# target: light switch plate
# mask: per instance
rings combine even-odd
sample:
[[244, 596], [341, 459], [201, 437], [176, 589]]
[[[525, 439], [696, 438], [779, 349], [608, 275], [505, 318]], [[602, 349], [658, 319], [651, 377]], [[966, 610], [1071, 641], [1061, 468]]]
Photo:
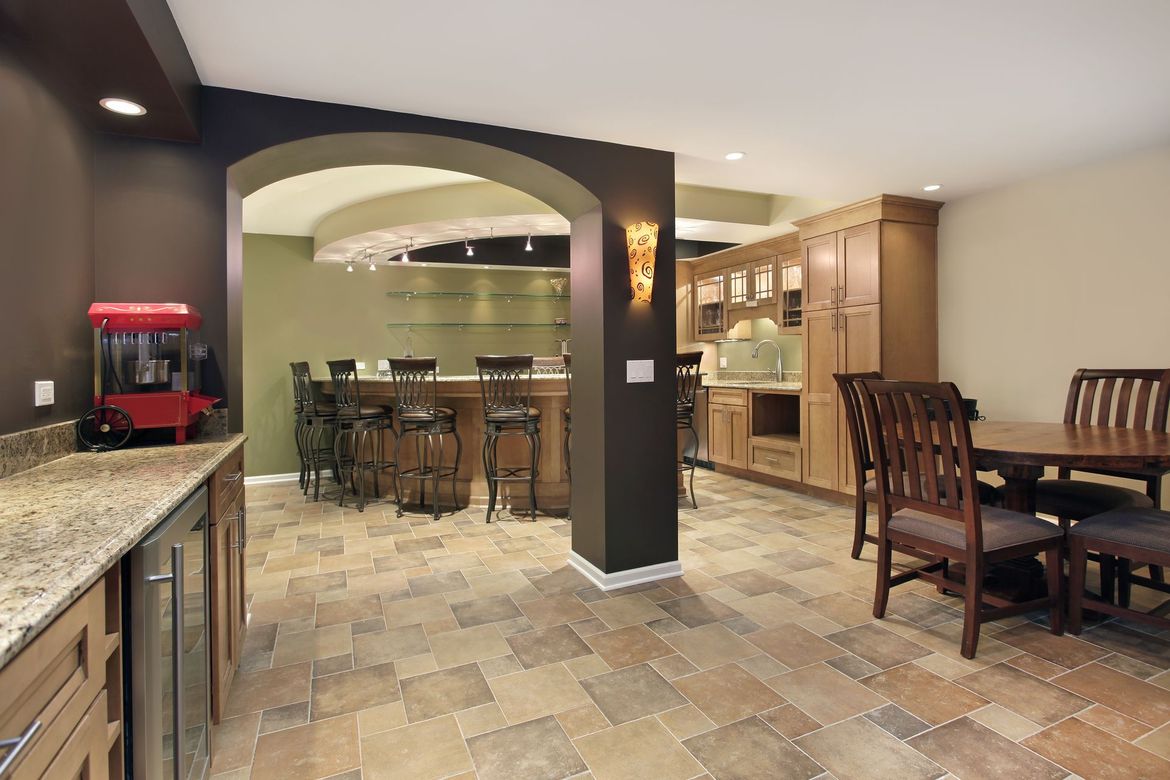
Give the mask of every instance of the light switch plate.
[[640, 383], [653, 382], [654, 364], [654, 360], [627, 360], [627, 383]]
[[728, 364], [727, 357], [719, 357], [719, 369], [726, 369]]
[[53, 405], [55, 402], [55, 389], [53, 381], [34, 381], [34, 406], [40, 407]]
[[361, 361], [356, 361], [356, 369], [360, 371], [365, 370], [366, 366], [365, 362]]

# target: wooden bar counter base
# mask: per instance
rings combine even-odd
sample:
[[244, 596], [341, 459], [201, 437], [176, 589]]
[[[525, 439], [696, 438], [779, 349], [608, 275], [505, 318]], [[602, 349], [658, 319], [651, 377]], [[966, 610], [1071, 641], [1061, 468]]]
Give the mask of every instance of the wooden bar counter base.
[[[562, 375], [533, 375], [531, 405], [540, 410], [542, 419], [536, 490], [538, 509], [545, 513], [563, 514], [568, 507], [570, 490], [563, 457], [564, 425], [562, 412], [568, 405], [566, 378]], [[460, 506], [486, 506], [488, 494], [482, 455], [484, 440], [483, 405], [479, 379], [476, 375], [440, 376], [437, 385], [437, 405], [453, 408], [457, 414], [457, 430], [462, 438], [463, 450], [456, 482], [456, 490]], [[394, 384], [389, 378], [360, 377], [361, 400], [363, 404], [394, 405]], [[502, 483], [496, 505], [519, 514], [529, 508], [528, 483]], [[526, 465], [529, 457], [527, 445], [522, 437], [503, 437], [498, 446], [499, 464]], [[419, 487], [415, 480], [404, 480], [402, 487], [409, 512], [417, 509]], [[418, 464], [414, 446], [404, 442], [400, 455], [402, 468], [410, 468]], [[441, 480], [439, 497], [443, 512], [451, 510], [450, 480]], [[444, 464], [453, 462], [456, 447], [453, 436], [445, 436], [443, 443]], [[389, 473], [378, 477], [383, 499], [394, 497]], [[332, 383], [327, 380], [320, 382], [324, 393], [332, 396]], [[385, 444], [392, 448], [393, 439], [387, 433]], [[429, 484], [426, 499], [428, 507], [431, 500]]]

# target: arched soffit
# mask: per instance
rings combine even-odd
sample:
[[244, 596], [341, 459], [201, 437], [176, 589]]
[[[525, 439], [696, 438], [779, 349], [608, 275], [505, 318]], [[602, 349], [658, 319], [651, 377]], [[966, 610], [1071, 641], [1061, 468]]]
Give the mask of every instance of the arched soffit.
[[[459, 219], [505, 217], [519, 215], [556, 214], [556, 210], [532, 196], [511, 187], [495, 182], [468, 182], [382, 196], [340, 208], [324, 216], [314, 229], [314, 251], [316, 255], [344, 253], [342, 247], [352, 247], [354, 239], [367, 234], [385, 233], [399, 226], [438, 223]], [[366, 245], [376, 240], [372, 235]]]
[[301, 139], [261, 150], [231, 165], [228, 170], [240, 196], [244, 197], [267, 185], [285, 178], [328, 168], [359, 165], [392, 164], [423, 166], [463, 172], [494, 181], [526, 193], [571, 221], [600, 205], [598, 199], [577, 181], [545, 163], [501, 148], [463, 139], [427, 134], [387, 132], [333, 134]]

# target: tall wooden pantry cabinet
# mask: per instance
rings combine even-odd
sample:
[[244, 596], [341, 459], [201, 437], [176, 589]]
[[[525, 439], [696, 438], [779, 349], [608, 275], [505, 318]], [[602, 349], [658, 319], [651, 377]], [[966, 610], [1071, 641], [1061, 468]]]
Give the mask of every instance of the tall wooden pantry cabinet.
[[832, 374], [880, 370], [887, 378], [938, 381], [937, 230], [940, 202], [888, 195], [883, 195], [793, 223], [799, 228], [803, 257], [804, 294], [803, 353], [804, 387], [801, 399], [801, 422], [804, 483], [817, 487], [852, 493], [856, 485], [843, 411]]

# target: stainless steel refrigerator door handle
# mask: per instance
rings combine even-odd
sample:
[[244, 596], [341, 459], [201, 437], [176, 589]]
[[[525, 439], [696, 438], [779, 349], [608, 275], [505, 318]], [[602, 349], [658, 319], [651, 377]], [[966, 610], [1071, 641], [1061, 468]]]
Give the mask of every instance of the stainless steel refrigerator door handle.
[[8, 747], [10, 750], [0, 763], [0, 776], [4, 776], [13, 765], [18, 756], [29, 743], [42, 726], [41, 720], [35, 720], [18, 738], [0, 739], [0, 748]]
[[174, 780], [184, 780], [183, 764], [185, 733], [184, 713], [185, 684], [183, 678], [184, 626], [184, 585], [183, 543], [175, 543], [171, 549], [171, 573], [146, 577], [147, 584], [170, 582], [172, 586], [172, 624], [171, 628], [172, 650], [173, 758]]

